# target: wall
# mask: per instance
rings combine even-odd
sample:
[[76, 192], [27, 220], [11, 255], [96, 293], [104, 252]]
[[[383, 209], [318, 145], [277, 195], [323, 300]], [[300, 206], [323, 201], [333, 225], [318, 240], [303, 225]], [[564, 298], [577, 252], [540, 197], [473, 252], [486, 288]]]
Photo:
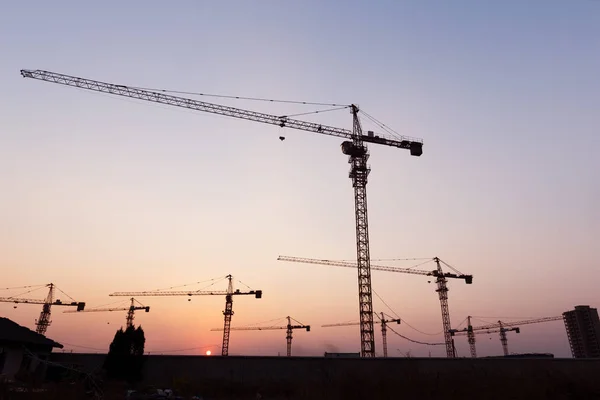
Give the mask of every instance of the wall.
[[[588, 396], [591, 392], [600, 398], [600, 359], [505, 359], [501, 358], [477, 359], [395, 358], [364, 359], [311, 357], [277, 357], [159, 356], [148, 356], [144, 374], [146, 383], [164, 387], [173, 387], [181, 390], [222, 397], [253, 395], [258, 391], [266, 398], [271, 394], [293, 399], [343, 398], [347, 400], [357, 398], [397, 399], [401, 394], [407, 398], [434, 399], [474, 398], [501, 399], [566, 398], [565, 396]], [[75, 365], [90, 371], [100, 368], [105, 355], [57, 353], [52, 355], [53, 361]]]
[[5, 352], [6, 356], [4, 361], [4, 365], [0, 373], [1, 374], [10, 378], [13, 378], [15, 374], [19, 371], [22, 362], [23, 356], [23, 350], [7, 347], [0, 348], [0, 352]]

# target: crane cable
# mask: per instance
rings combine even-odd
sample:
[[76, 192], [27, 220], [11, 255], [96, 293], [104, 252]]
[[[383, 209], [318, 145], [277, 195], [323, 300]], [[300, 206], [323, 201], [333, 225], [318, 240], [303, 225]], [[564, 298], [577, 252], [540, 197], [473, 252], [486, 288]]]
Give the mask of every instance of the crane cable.
[[308, 112], [299, 113], [295, 114], [285, 115], [278, 117], [284, 119], [290, 117], [302, 116], [305, 115], [322, 113], [332, 111], [336, 111], [346, 109], [350, 107], [351, 106], [342, 106], [344, 107], [339, 107], [321, 110], [319, 110]]
[[20, 293], [12, 296], [6, 297], [9, 299], [19, 300], [18, 297], [23, 295], [28, 294], [35, 291], [48, 286], [46, 285], [42, 285], [44, 286], [40, 286], [25, 292]]
[[370, 115], [361, 109], [360, 112], [391, 136], [393, 136], [397, 139], [401, 140], [402, 139], [402, 135], [401, 135], [397, 132]]
[[301, 322], [297, 320], [292, 317], [290, 317], [290, 320], [292, 320], [299, 324], [303, 326], [307, 326]]
[[248, 289], [253, 290], [251, 287], [240, 280], [238, 279], [236, 279], [236, 281], [243, 285], [247, 287]]
[[[213, 282], [210, 286], [215, 283], [217, 283], [213, 281], [219, 280], [220, 281], [226, 278], [226, 276], [220, 276], [222, 277], [218, 277], [214, 278], [187, 284], [180, 285], [164, 288], [152, 290], [154, 291], [158, 291], [169, 290], [177, 288], [185, 287], [199, 284], [209, 282]], [[198, 289], [201, 290], [203, 289]]]
[[74, 302], [76, 302], [76, 300], [74, 299], [66, 293], [56, 286], [53, 287], [61, 293], [68, 297], [68, 298]]
[[[433, 261], [433, 259], [429, 258], [389, 258], [387, 259], [383, 258], [381, 259], [370, 259], [370, 261], [380, 262], [401, 261], [427, 260], [426, 261], [413, 265], [409, 267], [405, 267], [393, 266], [394, 268], [398, 267], [404, 269], [410, 269], [418, 267]], [[347, 259], [343, 260], [333, 260], [331, 261], [335, 261], [350, 262], [354, 263], [358, 262], [354, 259]]]
[[335, 107], [349, 107], [349, 105], [334, 103], [311, 102], [305, 101], [297, 101], [289, 100], [273, 99], [254, 97], [239, 96], [223, 95], [203, 93], [198, 92], [182, 91], [163, 89], [139, 87], [133, 86], [127, 86], [133, 89], [167, 93], [191, 95], [198, 96], [220, 98], [228, 99], [245, 100], [258, 101], [274, 103], [299, 104], [304, 105], [332, 106]]
[[[102, 308], [106, 307], [123, 303], [128, 302], [130, 301], [128, 300], [119, 300], [117, 301], [101, 305], [95, 306], [97, 307], [89, 308], [90, 309], [94, 310], [92, 309]], [[87, 306], [86, 309], [87, 310], [88, 310]]]
[[48, 284], [44, 284], [42, 285], [31, 285], [16, 287], [12, 287], [0, 288], [0, 290], [7, 290], [22, 289], [33, 288], [37, 288], [46, 287], [47, 285]]
[[410, 328], [414, 330], [419, 333], [430, 336], [435, 336], [439, 335], [444, 332], [442, 331], [435, 333], [427, 333], [420, 330], [410, 325], [406, 320], [402, 318], [388, 305], [374, 289], [372, 289], [373, 292], [382, 302], [397, 318], [401, 319], [402, 323], [407, 325]]
[[432, 346], [439, 345], [445, 345], [445, 343], [434, 343], [422, 342], [411, 339], [397, 332], [392, 328], [389, 326], [387, 326], [387, 328], [397, 335], [409, 341], [414, 343]]
[[253, 327], [257, 325], [264, 324], [272, 322], [286, 319], [288, 317], [278, 317], [280, 318], [270, 319], [272, 320], [263, 321], [243, 326], [241, 327]]
[[464, 275], [464, 274], [446, 262], [438, 258], [440, 262], [451, 269], [455, 272], [460, 275]]
[[[213, 344], [211, 345], [203, 346], [190, 348], [178, 349], [170, 349], [162, 350], [164, 349], [156, 350], [145, 350], [144, 352], [149, 355], [151, 353], [164, 353], [177, 352], [195, 350], [221, 346], [217, 344]], [[105, 352], [107, 348], [99, 348], [81, 345], [74, 344], [61, 341], [61, 343], [70, 347], [92, 350], [100, 351]]]

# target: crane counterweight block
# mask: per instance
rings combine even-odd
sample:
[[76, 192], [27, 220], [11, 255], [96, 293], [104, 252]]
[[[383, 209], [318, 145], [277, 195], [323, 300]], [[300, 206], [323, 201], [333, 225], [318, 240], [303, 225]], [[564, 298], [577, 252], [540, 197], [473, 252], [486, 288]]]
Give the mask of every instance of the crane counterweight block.
[[413, 156], [421, 156], [423, 153], [423, 144], [418, 142], [410, 142], [409, 147], [410, 145], [410, 154]]

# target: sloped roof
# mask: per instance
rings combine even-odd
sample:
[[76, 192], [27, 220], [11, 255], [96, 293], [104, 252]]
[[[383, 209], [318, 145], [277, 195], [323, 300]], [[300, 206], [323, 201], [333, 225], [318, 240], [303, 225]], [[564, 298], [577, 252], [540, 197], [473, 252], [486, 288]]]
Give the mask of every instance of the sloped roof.
[[9, 319], [0, 316], [0, 342], [9, 342], [17, 344], [49, 346], [53, 347], [62, 348], [64, 346], [46, 337], [16, 323]]

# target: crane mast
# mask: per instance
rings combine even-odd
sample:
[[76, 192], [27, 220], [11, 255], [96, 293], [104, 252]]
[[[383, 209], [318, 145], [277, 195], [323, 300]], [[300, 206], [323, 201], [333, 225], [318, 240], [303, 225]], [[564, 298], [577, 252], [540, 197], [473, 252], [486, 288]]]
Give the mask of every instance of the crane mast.
[[149, 307], [143, 306], [136, 306], [135, 304], [135, 300], [133, 297], [130, 299], [131, 303], [131, 304], [127, 311], [126, 320], [126, 328], [131, 328], [134, 326], [133, 323], [135, 315], [135, 311], [143, 309], [147, 312], [149, 312]]
[[291, 357], [292, 352], [292, 348], [293, 330], [290, 317], [288, 315], [287, 319], [288, 323], [287, 322], [286, 333], [286, 341], [287, 357]]
[[367, 163], [369, 156], [368, 150], [361, 139], [362, 135], [362, 130], [358, 116], [358, 108], [352, 104], [353, 126], [353, 142], [348, 141], [342, 142], [342, 150], [344, 154], [348, 155], [351, 166], [349, 176], [352, 180], [352, 184], [354, 189], [355, 205], [356, 245], [358, 280], [361, 342], [361, 357], [375, 357], [375, 350], [373, 318], [370, 255], [366, 185], [367, 185], [370, 169]]
[[36, 322], [36, 331], [38, 334], [45, 335], [48, 327], [51, 323], [50, 316], [51, 318], [51, 306], [54, 301], [54, 294], [55, 296], [54, 284], [50, 282], [49, 287], [49, 292], [47, 296], [43, 305], [42, 310], [38, 319]]
[[398, 139], [381, 135], [376, 135], [371, 132], [367, 135], [363, 134], [358, 114], [359, 110], [355, 104], [349, 105], [353, 118], [353, 127], [352, 131], [335, 127], [268, 114], [189, 99], [122, 85], [118, 85], [40, 70], [21, 70], [21, 75], [25, 77], [110, 94], [216, 114], [268, 124], [349, 139], [342, 143], [342, 152], [348, 156], [351, 167], [349, 176], [352, 180], [354, 189], [356, 232], [356, 245], [358, 273], [359, 307], [362, 357], [375, 357], [375, 348], [373, 330], [373, 315], [368, 226], [367, 199], [366, 192], [367, 179], [370, 169], [367, 163], [369, 155], [366, 143], [372, 143], [410, 150], [412, 156], [421, 156], [423, 143], [421, 139], [402, 136]]
[[499, 334], [502, 347], [504, 356], [508, 356], [509, 352], [508, 353], [507, 338], [506, 332], [504, 329], [503, 325], [501, 321], [498, 321], [498, 323], [500, 330]]
[[437, 266], [438, 275], [436, 281], [437, 287], [436, 292], [438, 293], [440, 302], [444, 335], [447, 358], [455, 358], [455, 350], [452, 336], [450, 332], [451, 326], [449, 311], [447, 281], [443, 274], [440, 264], [439, 258], [435, 256], [434, 260]]
[[381, 323], [382, 344], [383, 350], [383, 354], [384, 358], [388, 357], [387, 335], [387, 324], [391, 322], [394, 322], [400, 325], [401, 321], [400, 319], [385, 319], [385, 315], [382, 311], [381, 313], [380, 321]]
[[471, 315], [466, 318], [468, 319], [467, 336], [468, 341], [470, 349], [471, 356], [472, 358], [476, 358], [477, 356], [475, 342], [475, 336], [472, 325], [471, 324]]
[[228, 274], [228, 287], [227, 291], [226, 298], [225, 310], [223, 311], [224, 317], [224, 325], [222, 347], [222, 356], [228, 356], [228, 351], [230, 334], [230, 330], [232, 315], [234, 314], [232, 309], [233, 303], [233, 287], [232, 276]]

